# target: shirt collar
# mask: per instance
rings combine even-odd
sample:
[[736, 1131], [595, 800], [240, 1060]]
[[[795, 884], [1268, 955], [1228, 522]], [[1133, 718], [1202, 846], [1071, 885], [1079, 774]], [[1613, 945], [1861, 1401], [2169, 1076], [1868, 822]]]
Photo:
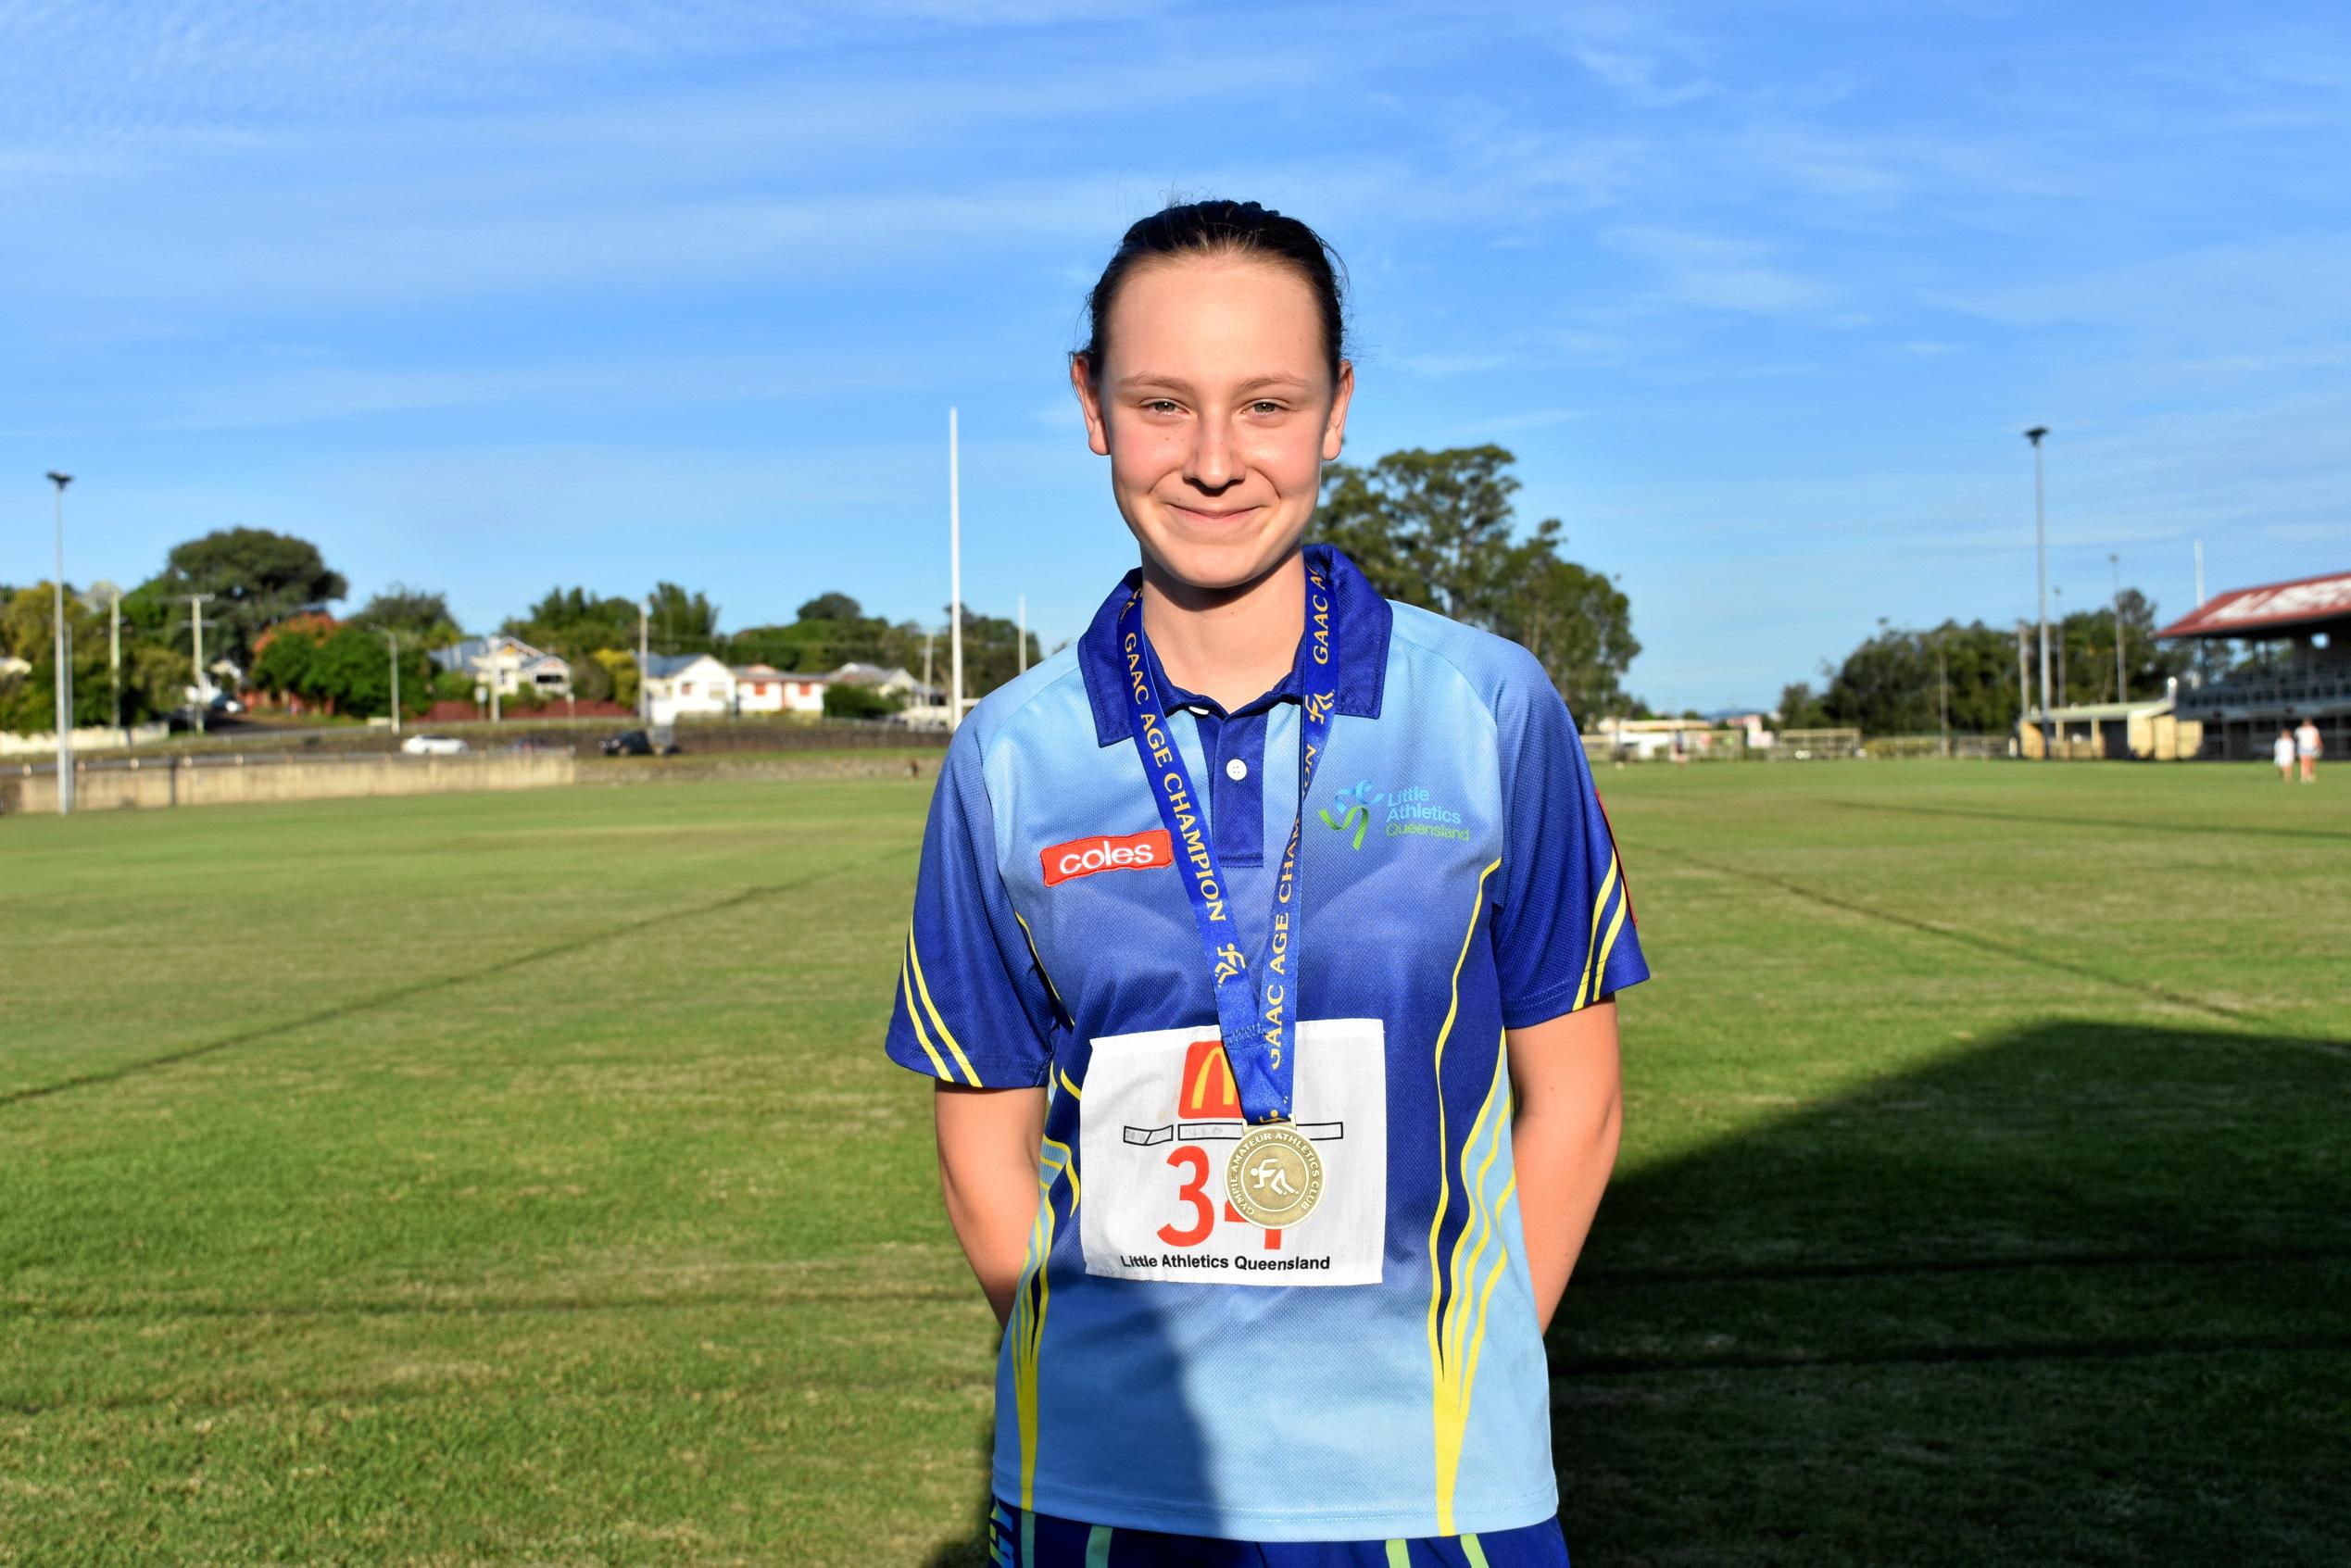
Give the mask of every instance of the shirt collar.
[[[1309, 565], [1320, 569], [1330, 587], [1334, 636], [1345, 656], [1335, 674], [1335, 712], [1375, 720], [1380, 714], [1392, 618], [1391, 608], [1343, 553], [1326, 545], [1309, 545], [1304, 551]], [[1077, 660], [1087, 686], [1100, 746], [1107, 746], [1130, 741], [1125, 659], [1119, 648], [1117, 624], [1120, 611], [1140, 581], [1140, 568], [1130, 571], [1103, 603], [1077, 645]], [[1302, 689], [1297, 667], [1269, 696], [1296, 699]], [[1186, 696], [1161, 676], [1172, 704]]]

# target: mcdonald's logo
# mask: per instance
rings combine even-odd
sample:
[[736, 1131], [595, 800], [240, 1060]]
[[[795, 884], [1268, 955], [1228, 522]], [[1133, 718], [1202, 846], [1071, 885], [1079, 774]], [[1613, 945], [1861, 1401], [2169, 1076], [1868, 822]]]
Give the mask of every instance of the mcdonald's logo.
[[1178, 1117], [1185, 1119], [1219, 1119], [1240, 1120], [1244, 1117], [1232, 1071], [1219, 1039], [1205, 1039], [1193, 1042], [1188, 1048], [1183, 1065], [1183, 1080], [1179, 1094]]

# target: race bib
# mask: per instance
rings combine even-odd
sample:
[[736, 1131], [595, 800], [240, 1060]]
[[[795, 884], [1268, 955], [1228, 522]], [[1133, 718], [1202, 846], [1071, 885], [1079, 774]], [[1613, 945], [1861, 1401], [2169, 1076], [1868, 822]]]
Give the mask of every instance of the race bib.
[[1295, 1032], [1294, 1121], [1267, 1130], [1247, 1126], [1216, 1028], [1162, 1030], [1094, 1040], [1080, 1110], [1081, 1240], [1087, 1273], [1108, 1277], [1246, 1286], [1365, 1285], [1381, 1279], [1387, 1210], [1384, 1027], [1377, 1019], [1301, 1020]]

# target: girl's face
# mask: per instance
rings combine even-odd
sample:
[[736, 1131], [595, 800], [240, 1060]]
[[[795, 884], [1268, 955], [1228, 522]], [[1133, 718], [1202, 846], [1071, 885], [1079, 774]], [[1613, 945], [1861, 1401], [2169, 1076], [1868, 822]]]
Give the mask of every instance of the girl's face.
[[1352, 366], [1342, 363], [1336, 386], [1326, 370], [1319, 314], [1310, 286], [1286, 266], [1243, 256], [1189, 256], [1142, 266], [1127, 276], [1112, 307], [1107, 354], [1097, 382], [1081, 358], [1072, 368], [1094, 453], [1110, 457], [1115, 502], [1149, 559], [1180, 583], [1207, 591], [1234, 587], [1264, 576], [1297, 548], [1318, 501], [1321, 465], [1339, 457], [1352, 382]]

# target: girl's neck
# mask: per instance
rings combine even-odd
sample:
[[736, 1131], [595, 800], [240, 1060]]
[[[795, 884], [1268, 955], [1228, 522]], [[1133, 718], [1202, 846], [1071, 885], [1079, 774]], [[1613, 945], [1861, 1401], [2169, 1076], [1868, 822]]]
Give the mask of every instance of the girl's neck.
[[1278, 684], [1291, 671], [1304, 629], [1304, 569], [1301, 554], [1293, 550], [1280, 564], [1256, 580], [1225, 590], [1201, 590], [1173, 578], [1146, 557], [1143, 565], [1143, 623], [1150, 639], [1171, 683], [1209, 697], [1229, 710], [1250, 702]]

